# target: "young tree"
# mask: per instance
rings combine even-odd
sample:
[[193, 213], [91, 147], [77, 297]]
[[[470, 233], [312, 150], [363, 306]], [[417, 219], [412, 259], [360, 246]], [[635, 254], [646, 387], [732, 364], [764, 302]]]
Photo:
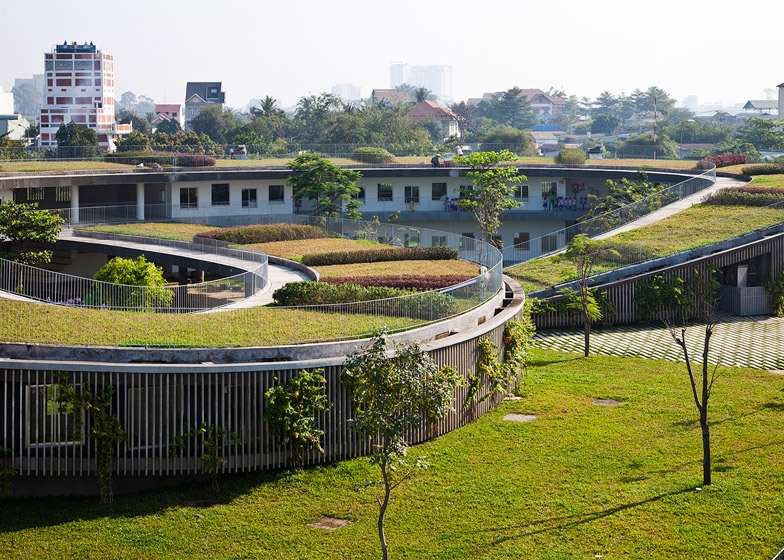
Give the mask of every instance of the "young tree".
[[129, 286], [128, 288], [116, 291], [112, 290], [105, 294], [104, 299], [106, 304], [113, 307], [140, 308], [145, 309], [159, 307], [167, 307], [172, 304], [174, 293], [166, 288], [162, 270], [153, 263], [147, 261], [143, 254], [134, 260], [115, 257], [94, 274], [94, 280]]
[[602, 310], [596, 298], [595, 290], [588, 286], [589, 280], [592, 273], [594, 264], [602, 253], [617, 254], [617, 251], [605, 249], [602, 242], [590, 238], [584, 234], [577, 234], [567, 245], [563, 258], [572, 262], [576, 266], [578, 291], [566, 290], [562, 292], [566, 300], [567, 308], [577, 311], [580, 315], [583, 323], [584, 337], [584, 356], [588, 358], [590, 350], [590, 332], [592, 322], [602, 319]]
[[334, 164], [314, 153], [307, 152], [298, 156], [288, 165], [293, 172], [286, 181], [293, 187], [295, 201], [300, 201], [304, 198], [316, 201], [315, 216], [339, 217], [344, 205], [346, 214], [350, 219], [360, 219], [361, 215], [359, 211], [361, 204], [356, 198], [361, 190], [355, 185], [362, 176], [358, 171], [346, 170]]
[[382, 470], [383, 496], [377, 499], [379, 504], [378, 531], [383, 559], [387, 560], [389, 556], [384, 529], [384, 521], [392, 490], [412, 475], [412, 467], [427, 467], [420, 458], [415, 465], [409, 465], [406, 460], [409, 445], [406, 440], [406, 433], [419, 426], [423, 419], [438, 420], [451, 410], [454, 399], [454, 390], [460, 379], [454, 368], [441, 368], [415, 344], [396, 349], [392, 356], [387, 352], [388, 340], [383, 332], [375, 337], [367, 350], [349, 357], [342, 378], [349, 390], [354, 404], [354, 415], [350, 425], [355, 432], [373, 439], [375, 447], [369, 459]]
[[665, 322], [674, 341], [680, 347], [684, 357], [691, 387], [693, 399], [699, 415], [703, 452], [703, 486], [711, 485], [711, 455], [710, 426], [708, 420], [709, 401], [711, 396], [713, 385], [717, 377], [717, 371], [718, 365], [711, 367], [708, 361], [711, 337], [717, 324], [715, 291], [718, 287], [718, 282], [712, 278], [713, 271], [709, 270], [707, 278], [702, 275], [695, 269], [691, 284], [692, 295], [698, 311], [704, 322], [704, 332], [702, 348], [702, 366], [699, 380], [695, 374], [686, 339], [687, 329], [684, 325], [677, 329], [671, 322]]
[[503, 211], [520, 206], [521, 203], [513, 198], [514, 189], [510, 182], [525, 181], [526, 177], [513, 165], [500, 166], [501, 163], [517, 161], [517, 157], [507, 149], [499, 152], [478, 152], [462, 156], [455, 156], [454, 161], [459, 165], [468, 165], [471, 169], [465, 175], [473, 181], [473, 186], [460, 188], [460, 207], [473, 213], [480, 231], [482, 240], [489, 242], [501, 226], [500, 216]]

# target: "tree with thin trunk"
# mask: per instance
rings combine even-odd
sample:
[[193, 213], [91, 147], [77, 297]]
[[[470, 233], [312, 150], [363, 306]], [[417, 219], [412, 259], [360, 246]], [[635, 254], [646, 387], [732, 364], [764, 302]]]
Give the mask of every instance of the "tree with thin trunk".
[[577, 291], [566, 289], [561, 291], [566, 301], [567, 309], [577, 311], [582, 319], [584, 335], [584, 357], [588, 357], [590, 352], [590, 335], [592, 323], [601, 319], [603, 315], [601, 307], [597, 300], [595, 290], [589, 286], [590, 279], [595, 264], [602, 254], [613, 255], [618, 255], [617, 251], [605, 248], [602, 242], [591, 238], [584, 234], [578, 234], [568, 242], [563, 258], [573, 263], [577, 272]]
[[455, 369], [448, 367], [441, 368], [416, 344], [395, 348], [389, 353], [387, 336], [382, 332], [375, 337], [368, 349], [349, 357], [341, 380], [348, 387], [354, 406], [354, 413], [349, 425], [355, 432], [372, 439], [373, 451], [370, 457], [371, 463], [379, 466], [382, 478], [383, 495], [377, 498], [379, 506], [378, 531], [383, 560], [388, 560], [389, 554], [384, 527], [385, 515], [389, 507], [392, 491], [411, 476], [416, 468], [426, 468], [427, 464], [420, 457], [411, 464], [407, 461], [408, 443], [405, 436], [425, 420], [433, 422], [442, 418], [448, 411], [453, 410], [454, 391], [460, 379]]
[[709, 402], [717, 375], [718, 364], [711, 367], [709, 361], [710, 341], [717, 323], [716, 316], [716, 303], [715, 294], [718, 284], [712, 277], [712, 270], [709, 270], [707, 278], [696, 270], [692, 279], [692, 291], [699, 313], [705, 322], [702, 349], [702, 362], [701, 375], [697, 376], [694, 371], [694, 367], [687, 343], [687, 328], [685, 324], [678, 328], [669, 322], [665, 322], [674, 341], [680, 347], [683, 354], [690, 382], [692, 396], [698, 411], [701, 431], [703, 452], [703, 486], [711, 485], [711, 454], [710, 427], [708, 419]]
[[315, 201], [315, 216], [339, 217], [341, 211], [345, 211], [347, 217], [351, 219], [361, 219], [361, 213], [359, 209], [362, 203], [356, 198], [361, 189], [355, 185], [362, 176], [360, 172], [341, 168], [315, 153], [307, 152], [297, 156], [289, 165], [292, 173], [286, 181], [293, 187], [293, 197], [295, 201], [300, 201], [305, 198]]

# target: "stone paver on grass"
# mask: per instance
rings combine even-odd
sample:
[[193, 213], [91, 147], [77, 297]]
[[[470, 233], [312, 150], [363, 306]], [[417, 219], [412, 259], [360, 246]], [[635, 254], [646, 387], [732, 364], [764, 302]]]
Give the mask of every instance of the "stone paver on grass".
[[[772, 370], [784, 369], [784, 319], [765, 316], [745, 317], [727, 317], [721, 318], [714, 330], [710, 347], [709, 362], [726, 366], [749, 367]], [[674, 341], [668, 329], [661, 325], [639, 326], [635, 325], [591, 330], [590, 349], [592, 354], [635, 357], [676, 361], [684, 361], [681, 349]], [[584, 341], [582, 330], [548, 330], [537, 332], [532, 344], [539, 348], [568, 352], [582, 353]], [[690, 356], [695, 363], [701, 362], [704, 337], [704, 325], [694, 324], [687, 327], [687, 345]]]

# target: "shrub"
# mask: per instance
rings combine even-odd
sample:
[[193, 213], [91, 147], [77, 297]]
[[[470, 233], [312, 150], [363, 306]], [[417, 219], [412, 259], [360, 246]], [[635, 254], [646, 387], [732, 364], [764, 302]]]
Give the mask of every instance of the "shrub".
[[779, 188], [767, 187], [741, 186], [743, 187], [731, 187], [722, 189], [710, 195], [704, 200], [704, 204], [731, 206], [767, 206], [784, 201], [784, 189]]
[[180, 154], [177, 155], [175, 164], [180, 167], [205, 167], [214, 166], [216, 163], [216, 159], [212, 157], [200, 154]]
[[197, 234], [198, 237], [221, 240], [229, 243], [244, 244], [267, 243], [272, 242], [324, 238], [331, 236], [328, 231], [316, 226], [293, 224], [269, 224], [265, 225], [239, 226], [212, 230]]
[[134, 165], [143, 164], [149, 166], [156, 164], [169, 167], [173, 166], [175, 161], [175, 155], [171, 154], [150, 152], [130, 152], [117, 152], [110, 154], [104, 155], [104, 161], [114, 163]]
[[353, 284], [365, 287], [380, 286], [412, 291], [424, 291], [438, 289], [458, 284], [473, 279], [471, 275], [453, 275], [431, 276], [403, 275], [369, 275], [365, 276], [336, 277], [322, 278], [322, 282], [336, 285], [343, 284]]
[[746, 155], [742, 154], [733, 154], [723, 154], [706, 157], [697, 162], [697, 169], [711, 169], [714, 164], [718, 168], [749, 163]]
[[[385, 287], [366, 287], [350, 284], [333, 285], [322, 282], [292, 282], [274, 291], [273, 298], [277, 305], [288, 306], [335, 304], [380, 300], [386, 300], [375, 308], [375, 312], [388, 316], [405, 317], [430, 321], [454, 315], [457, 311], [457, 301], [451, 296], [432, 291], [412, 294], [406, 291]], [[367, 313], [366, 308], [359, 306], [339, 307], [334, 310], [340, 313]]]
[[457, 250], [450, 247], [423, 247], [405, 248], [388, 247], [369, 251], [341, 251], [316, 254], [307, 254], [302, 256], [302, 263], [308, 266], [326, 266], [331, 265], [410, 260], [456, 260], [459, 256]]
[[746, 175], [763, 175], [784, 174], [784, 165], [768, 163], [769, 164], [757, 164], [746, 166], [741, 169], [742, 173]]
[[359, 147], [354, 150], [352, 154], [352, 159], [364, 163], [395, 163], [395, 156], [383, 148], [371, 147]]
[[555, 158], [555, 162], [559, 164], [570, 165], [577, 165], [584, 164], [587, 158], [586, 154], [582, 149], [575, 148], [562, 149]]

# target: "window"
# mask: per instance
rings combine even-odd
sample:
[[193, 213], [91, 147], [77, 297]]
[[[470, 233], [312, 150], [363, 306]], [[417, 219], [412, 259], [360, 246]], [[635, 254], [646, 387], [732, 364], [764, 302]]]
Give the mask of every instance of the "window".
[[28, 187], [27, 192], [27, 197], [28, 201], [35, 201], [44, 200], [45, 192], [43, 187]]
[[180, 188], [180, 209], [194, 208], [198, 208], [198, 189], [194, 187], [189, 188]]
[[392, 184], [384, 183], [379, 183], [377, 189], [377, 199], [379, 202], [384, 201], [393, 201], [393, 191]]
[[474, 187], [471, 185], [460, 185], [458, 190], [460, 199], [469, 198], [471, 198], [470, 194], [473, 190]]
[[182, 408], [180, 404], [182, 396], [182, 388], [174, 385], [148, 386], [136, 388], [127, 388], [125, 396], [126, 401], [124, 426], [127, 431], [128, 448], [142, 448], [149, 447], [160, 441], [172, 443], [182, 427]]
[[269, 203], [284, 203], [284, 185], [269, 185]]
[[358, 187], [358, 191], [354, 198], [358, 200], [364, 201], [365, 199], [365, 188], [363, 187]]
[[542, 237], [542, 253], [548, 253], [557, 250], [557, 239], [556, 235], [546, 235]]
[[447, 236], [443, 235], [444, 236], [437, 236], [433, 235], [431, 241], [431, 245], [435, 247], [442, 247], [447, 246]]
[[440, 200], [447, 195], [447, 183], [432, 183], [431, 200], [436, 201]]
[[230, 200], [229, 197], [229, 183], [224, 183], [220, 184], [212, 184], [212, 206], [218, 206], [229, 205]]
[[[81, 427], [83, 424], [83, 418], [76, 418], [72, 404], [63, 408], [58, 401], [58, 385], [30, 385], [26, 392], [27, 428], [26, 433], [28, 445], [56, 444], [76, 442], [83, 440]], [[83, 411], [77, 413], [83, 416]]]
[[417, 247], [420, 245], [420, 241], [419, 232], [415, 231], [410, 232], [412, 233], [404, 233], [404, 247]]
[[557, 181], [541, 181], [541, 190], [543, 197], [548, 196], [550, 192], [557, 192]]
[[253, 189], [248, 188], [246, 189], [242, 189], [241, 193], [242, 203], [242, 207], [247, 208], [257, 208], [257, 189], [253, 188]]
[[517, 200], [527, 200], [529, 196], [529, 186], [520, 184], [515, 186], [514, 191], [514, 198]]
[[514, 234], [514, 241], [513, 241], [515, 249], [522, 250], [529, 250], [529, 246], [530, 234], [527, 232], [519, 232]]
[[58, 202], [69, 202], [71, 199], [71, 186], [58, 186], [55, 188], [56, 200]]
[[406, 204], [411, 203], [419, 203], [419, 186], [405, 186], [405, 195], [404, 201]]
[[459, 250], [465, 250], [470, 251], [475, 250], [474, 233], [471, 232], [467, 233], [462, 233], [459, 244]]

